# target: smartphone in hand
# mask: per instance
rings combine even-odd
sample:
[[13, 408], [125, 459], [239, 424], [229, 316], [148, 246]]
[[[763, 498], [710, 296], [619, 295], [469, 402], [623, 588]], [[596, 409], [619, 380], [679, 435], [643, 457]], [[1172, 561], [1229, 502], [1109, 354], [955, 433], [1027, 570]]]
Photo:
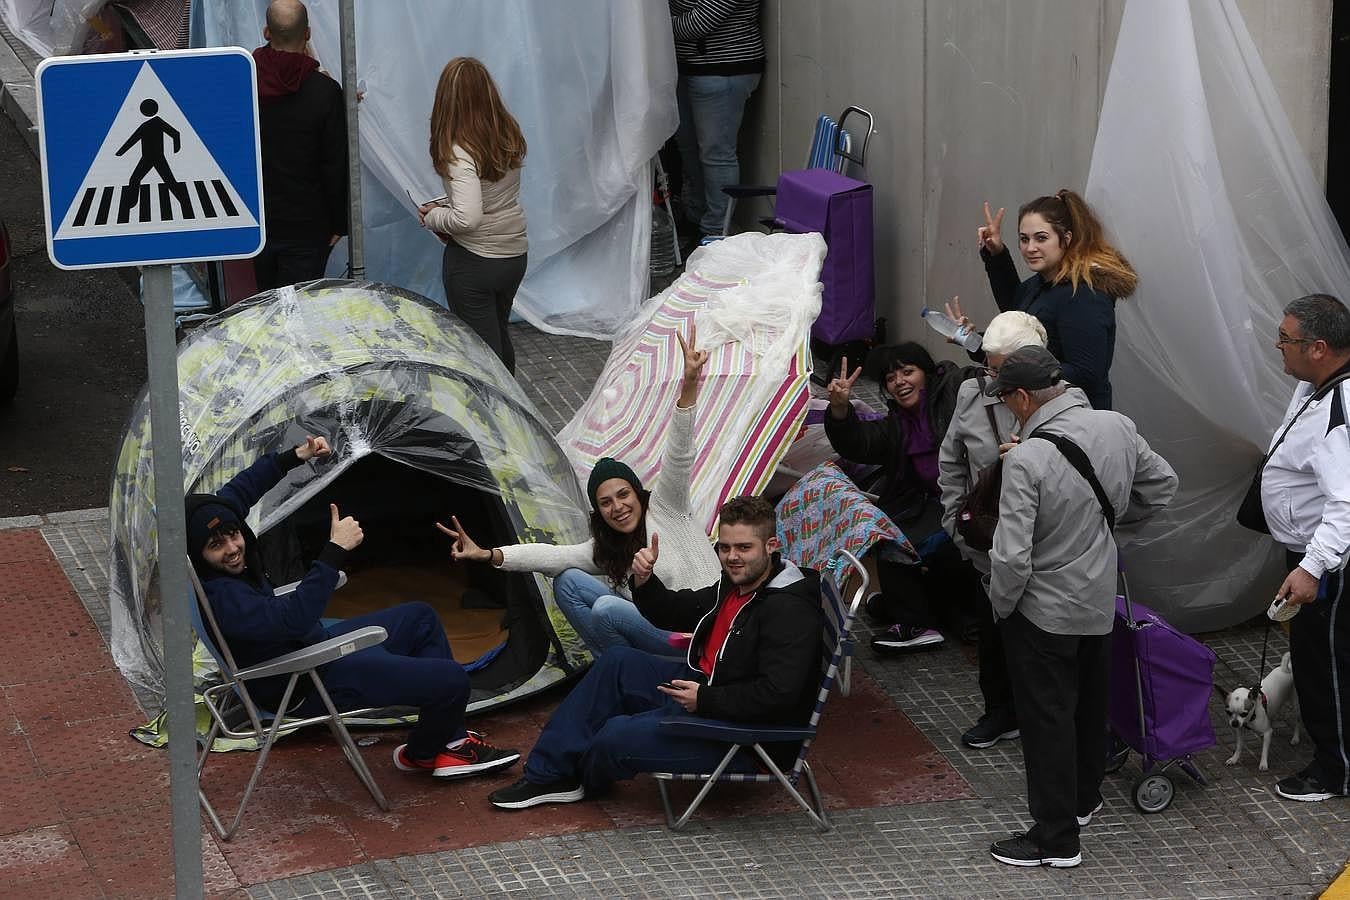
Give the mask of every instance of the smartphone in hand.
[[666, 681], [659, 684], [659, 688], [660, 687], [672, 690], [679, 690], [672, 682]]

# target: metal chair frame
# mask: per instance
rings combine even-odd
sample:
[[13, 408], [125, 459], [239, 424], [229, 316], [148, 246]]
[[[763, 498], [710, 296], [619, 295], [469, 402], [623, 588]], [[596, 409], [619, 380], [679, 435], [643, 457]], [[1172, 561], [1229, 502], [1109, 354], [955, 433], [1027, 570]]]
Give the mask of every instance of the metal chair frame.
[[[382, 643], [388, 635], [384, 628], [376, 626], [361, 628], [244, 669], [238, 669], [196, 572], [189, 562], [188, 570], [196, 601], [190, 605], [197, 635], [217, 662], [224, 681], [203, 691], [203, 698], [212, 718], [212, 725], [201, 746], [197, 762], [198, 792], [202, 807], [223, 840], [230, 840], [240, 827], [246, 809], [277, 736], [311, 725], [327, 724], [359, 780], [366, 787], [381, 810], [387, 811], [390, 807], [344, 724], [344, 719], [359, 718], [377, 712], [373, 708], [339, 713], [317, 673], [318, 667], [362, 649]], [[258, 759], [229, 827], [224, 825], [200, 784], [217, 736], [237, 740], [257, 740], [260, 744]], [[250, 695], [247, 681], [290, 674], [279, 709], [288, 710], [297, 682], [306, 675], [327, 711], [323, 714], [296, 719], [260, 708]], [[246, 713], [245, 725], [231, 727], [228, 717], [241, 705]]]
[[[816, 735], [823, 708], [839, 675], [841, 661], [850, 642], [852, 625], [869, 585], [869, 577], [859, 561], [847, 551], [840, 549], [832, 555], [821, 578], [821, 604], [824, 615], [824, 674], [813, 713], [806, 726], [760, 726], [700, 718], [696, 716], [676, 716], [661, 722], [662, 729], [681, 736], [729, 741], [727, 752], [711, 773], [653, 773], [660, 791], [668, 828], [677, 831], [683, 829], [717, 782], [779, 783], [823, 832], [832, 828], [812, 770], [806, 758]], [[677, 817], [671, 804], [668, 788], [669, 781], [702, 781], [703, 785], [687, 808]], [[801, 747], [792, 768], [785, 774], [761, 745], [767, 742], [801, 741]], [[768, 772], [755, 774], [729, 773], [725, 771], [735, 756], [745, 747], [751, 747]], [[856, 573], [860, 581], [846, 606], [842, 589], [849, 581], [850, 573]], [[809, 803], [797, 786], [803, 778], [811, 796]]]

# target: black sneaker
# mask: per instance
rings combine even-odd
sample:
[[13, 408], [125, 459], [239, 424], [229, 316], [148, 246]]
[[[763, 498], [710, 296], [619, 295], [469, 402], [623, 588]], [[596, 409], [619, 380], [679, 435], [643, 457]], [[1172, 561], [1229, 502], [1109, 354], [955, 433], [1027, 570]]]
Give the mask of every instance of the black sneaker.
[[1043, 865], [1059, 868], [1077, 867], [1081, 862], [1081, 852], [1076, 851], [1071, 854], [1063, 853], [1047, 853], [1030, 840], [1025, 833], [1015, 833], [1012, 837], [994, 842], [990, 848], [991, 856], [998, 861], [1009, 865], [1023, 867], [1035, 867]]
[[585, 791], [578, 780], [557, 781], [545, 784], [537, 784], [522, 778], [512, 785], [498, 790], [489, 795], [489, 800], [494, 806], [504, 809], [523, 809], [547, 803], [572, 803], [584, 799]]
[[1015, 721], [1010, 720], [1008, 716], [1002, 713], [990, 714], [986, 713], [968, 730], [962, 735], [961, 740], [966, 746], [978, 749], [987, 749], [1002, 740], [1012, 740], [1020, 737], [1020, 731]]
[[938, 630], [917, 626], [894, 624], [880, 635], [872, 639], [871, 646], [875, 651], [890, 652], [940, 646], [944, 641], [944, 637]]
[[1308, 768], [1298, 773], [1283, 779], [1277, 782], [1275, 788], [1278, 795], [1290, 800], [1311, 802], [1322, 801], [1338, 795], [1325, 787]]

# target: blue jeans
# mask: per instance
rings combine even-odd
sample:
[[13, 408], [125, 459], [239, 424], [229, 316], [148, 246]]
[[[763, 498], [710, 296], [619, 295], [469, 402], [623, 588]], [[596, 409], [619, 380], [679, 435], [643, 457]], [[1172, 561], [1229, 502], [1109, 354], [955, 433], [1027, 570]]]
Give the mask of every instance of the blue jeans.
[[[661, 720], [683, 713], [683, 708], [656, 689], [659, 683], [676, 679], [690, 679], [697, 675], [685, 662], [661, 657], [624, 647], [616, 647], [603, 654], [556, 710], [540, 735], [523, 771], [528, 782], [543, 784], [579, 778], [589, 794], [601, 792], [615, 781], [631, 779], [640, 772], [712, 772], [728, 749], [726, 743], [662, 734], [658, 727]], [[753, 773], [759, 770], [754, 753], [744, 751], [728, 766], [728, 772]]]
[[680, 120], [677, 136], [683, 171], [682, 197], [687, 217], [698, 224], [703, 234], [722, 234], [728, 201], [722, 187], [739, 183], [740, 177], [737, 148], [738, 136], [746, 102], [761, 81], [759, 73], [733, 76], [683, 75], [678, 78], [677, 93]]
[[[408, 736], [408, 757], [421, 760], [433, 758], [447, 743], [465, 736], [464, 715], [470, 692], [469, 677], [453, 658], [441, 621], [433, 608], [424, 602], [411, 602], [342, 621], [325, 629], [328, 638], [371, 625], [383, 626], [388, 634], [384, 643], [358, 651], [321, 667], [319, 676], [339, 712], [369, 707], [417, 706], [420, 718]], [[313, 715], [323, 712], [322, 702], [314, 692], [295, 710], [298, 715]]]
[[670, 643], [671, 632], [658, 628], [645, 619], [632, 602], [616, 595], [608, 584], [581, 569], [566, 569], [553, 580], [555, 602], [596, 658], [614, 646], [633, 647], [660, 656], [680, 656]]

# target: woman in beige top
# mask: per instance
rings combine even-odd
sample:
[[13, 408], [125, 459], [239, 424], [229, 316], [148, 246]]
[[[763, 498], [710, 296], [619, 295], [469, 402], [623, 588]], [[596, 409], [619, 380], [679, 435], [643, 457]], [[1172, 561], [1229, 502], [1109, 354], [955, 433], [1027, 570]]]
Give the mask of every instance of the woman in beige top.
[[459, 56], [446, 64], [439, 78], [431, 116], [429, 148], [433, 166], [443, 180], [446, 197], [419, 207], [419, 219], [444, 242], [443, 281], [449, 308], [482, 337], [514, 375], [515, 359], [507, 325], [515, 294], [527, 268], [526, 218], [520, 203], [520, 171], [527, 148], [519, 125], [504, 105], [490, 74], [478, 59]]

